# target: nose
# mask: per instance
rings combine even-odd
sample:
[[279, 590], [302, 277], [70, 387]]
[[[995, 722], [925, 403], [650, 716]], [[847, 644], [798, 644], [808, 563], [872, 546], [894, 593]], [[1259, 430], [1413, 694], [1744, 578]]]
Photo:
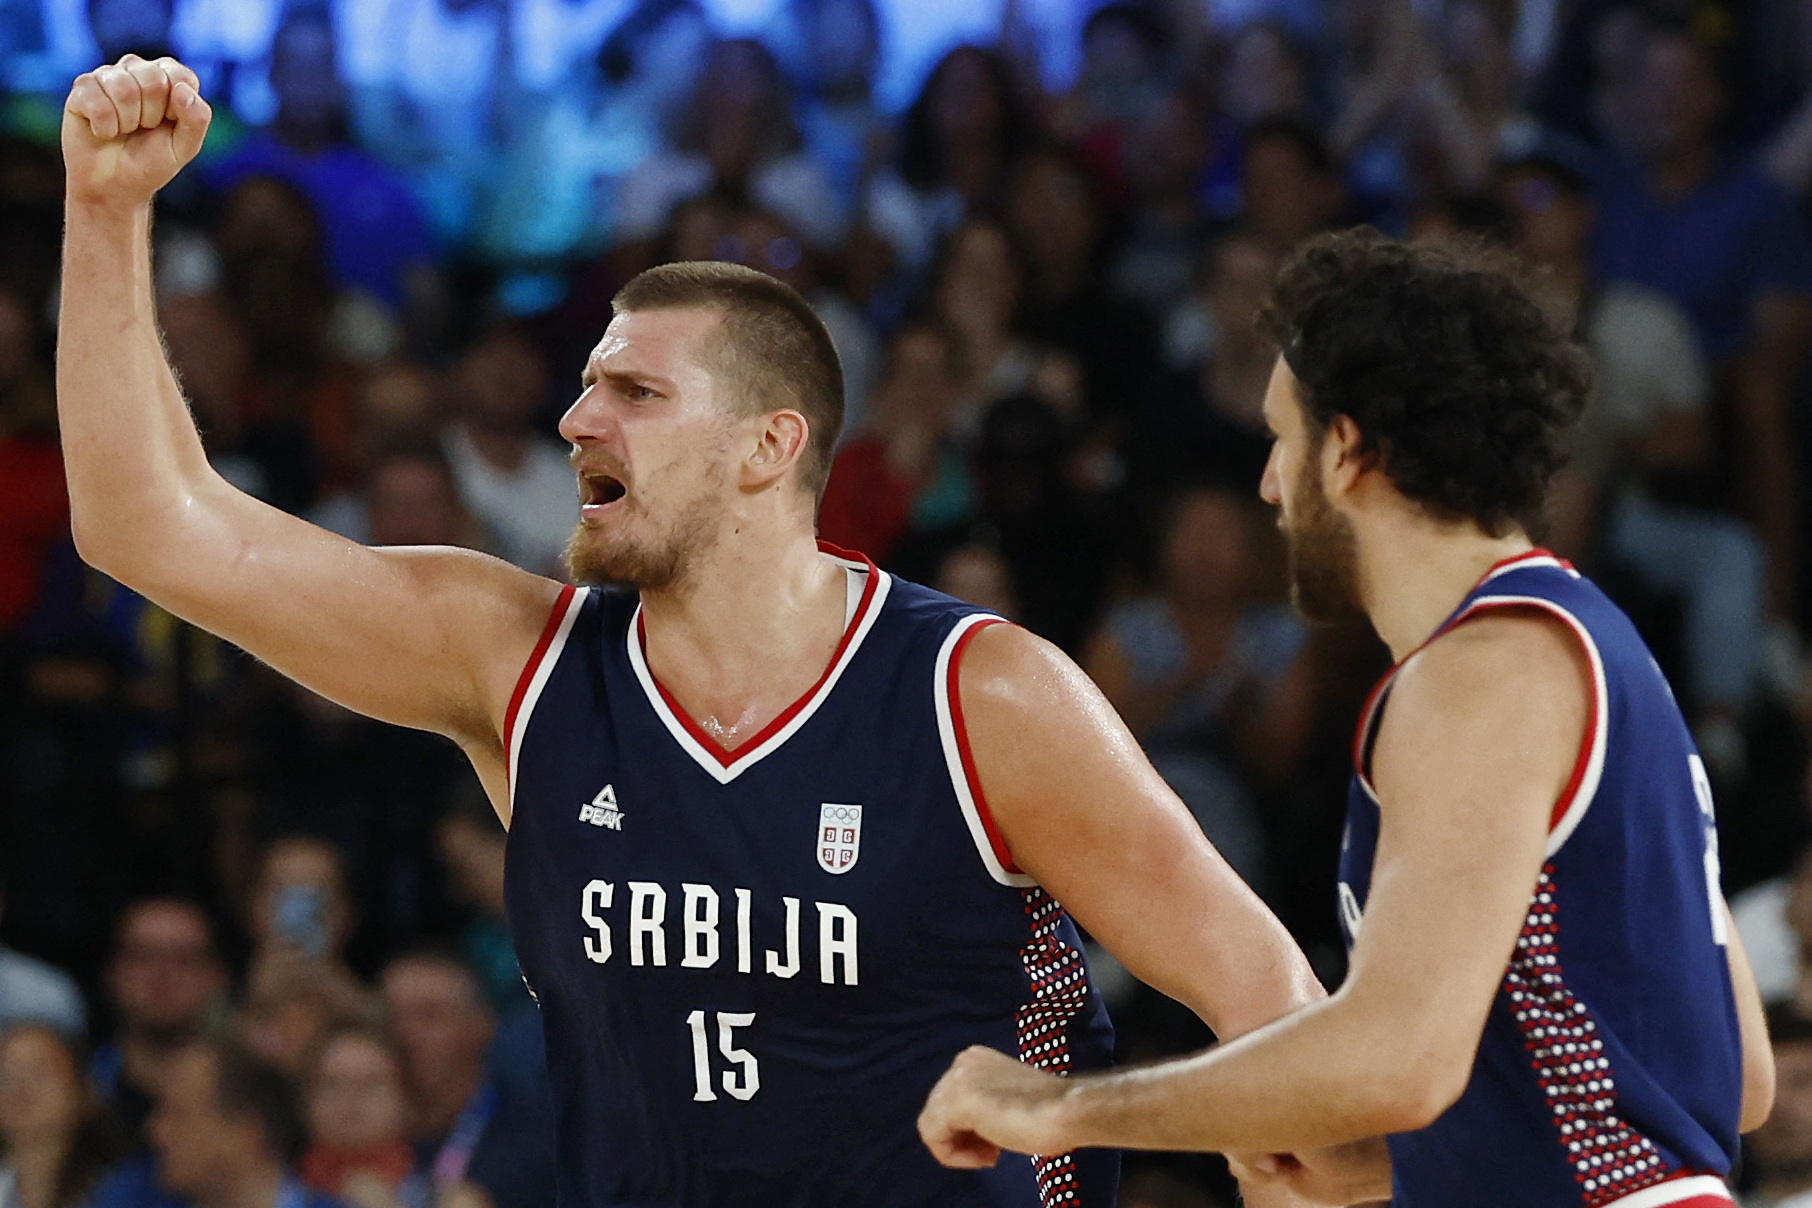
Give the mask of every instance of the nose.
[[1263, 501], [1274, 506], [1280, 506], [1283, 500], [1280, 465], [1280, 443], [1273, 441], [1261, 478], [1259, 493]]
[[603, 439], [608, 421], [608, 410], [602, 402], [604, 392], [593, 386], [585, 389], [566, 411], [558, 424], [558, 430], [562, 438], [569, 444], [576, 445], [584, 441]]

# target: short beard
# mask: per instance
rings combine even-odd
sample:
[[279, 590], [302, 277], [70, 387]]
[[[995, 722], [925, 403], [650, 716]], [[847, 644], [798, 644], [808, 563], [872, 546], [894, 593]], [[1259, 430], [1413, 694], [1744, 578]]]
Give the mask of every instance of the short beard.
[[1319, 482], [1314, 457], [1305, 457], [1292, 502], [1293, 519], [1282, 527], [1286, 543], [1292, 601], [1298, 612], [1310, 621], [1323, 624], [1344, 624], [1365, 617], [1358, 580], [1356, 535], [1349, 520], [1332, 507]]
[[567, 544], [564, 560], [571, 583], [631, 586], [643, 592], [664, 590], [682, 579], [715, 542], [721, 505], [709, 495], [697, 499], [687, 506], [672, 527], [665, 542], [657, 546], [642, 544], [621, 536], [607, 538], [582, 524], [577, 525]]

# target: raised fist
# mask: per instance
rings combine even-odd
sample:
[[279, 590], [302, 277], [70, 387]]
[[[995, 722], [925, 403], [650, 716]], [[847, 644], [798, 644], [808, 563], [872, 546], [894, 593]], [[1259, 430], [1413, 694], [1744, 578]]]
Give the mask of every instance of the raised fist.
[[211, 109], [199, 94], [196, 74], [168, 56], [151, 63], [129, 53], [116, 63], [77, 77], [64, 108], [61, 137], [71, 201], [130, 209], [145, 203], [198, 153], [211, 119]]

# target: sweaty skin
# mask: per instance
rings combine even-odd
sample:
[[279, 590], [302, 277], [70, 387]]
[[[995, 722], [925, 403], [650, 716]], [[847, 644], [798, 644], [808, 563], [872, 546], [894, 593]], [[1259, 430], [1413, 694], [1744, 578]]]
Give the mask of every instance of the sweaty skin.
[[[1275, 442], [1260, 491], [1289, 524], [1300, 472], [1319, 475], [1322, 492], [1350, 516], [1360, 549], [1357, 590], [1377, 631], [1402, 664], [1374, 744], [1372, 770], [1382, 817], [1363, 927], [1352, 950], [1348, 978], [1334, 995], [1200, 1056], [1061, 1081], [979, 1046], [963, 1052], [932, 1093], [920, 1121], [920, 1133], [937, 1159], [955, 1168], [990, 1166], [1003, 1150], [1049, 1154], [1078, 1145], [1321, 1156], [1307, 1163], [1285, 1156], [1235, 1162], [1250, 1187], [1286, 1186], [1319, 1204], [1342, 1205], [1390, 1198], [1390, 1162], [1379, 1137], [1429, 1126], [1465, 1091], [1486, 1020], [1526, 914], [1543, 856], [1551, 810], [1572, 772], [1586, 727], [1592, 687], [1584, 652], [1563, 623], [1543, 612], [1508, 610], [1471, 620], [1422, 646], [1491, 566], [1532, 547], [1521, 532], [1499, 537], [1431, 518], [1397, 494], [1347, 418], [1336, 417], [1316, 450], [1288, 367], [1280, 357], [1264, 407]], [[1759, 995], [1734, 927], [1728, 948], [1745, 1061], [1741, 1129], [1759, 1127], [1773, 1100], [1773, 1069]]]
[[[211, 115], [192, 72], [171, 58], [150, 63], [131, 56], [77, 79], [65, 109], [62, 138], [69, 179], [57, 386], [75, 536], [84, 559], [176, 614], [240, 646], [316, 692], [370, 717], [448, 735], [464, 748], [507, 826], [510, 809], [502, 732], [510, 696], [561, 587], [479, 553], [447, 548], [366, 549], [241, 494], [212, 470], [157, 336], [149, 262], [150, 199], [198, 152]], [[561, 424], [581, 476], [583, 521], [577, 538], [589, 551], [655, 552], [686, 536], [684, 571], [673, 583], [643, 591], [650, 667], [690, 714], [735, 732], [760, 728], [818, 680], [843, 630], [842, 571], [815, 549], [813, 495], [798, 484], [810, 426], [798, 409], [739, 407], [706, 354], [722, 315], [711, 307], [619, 313], [590, 359], [581, 394]], [[1020, 630], [999, 626], [975, 639], [959, 679], [982, 781], [1009, 849], [1126, 965], [1190, 1005], [1226, 1036], [1252, 1029], [1322, 995], [1303, 957], [1273, 916], [1227, 868], [1085, 678], [1057, 651]], [[1297, 1202], [1286, 1188], [1267, 1188], [1252, 1201], [1281, 1208]]]

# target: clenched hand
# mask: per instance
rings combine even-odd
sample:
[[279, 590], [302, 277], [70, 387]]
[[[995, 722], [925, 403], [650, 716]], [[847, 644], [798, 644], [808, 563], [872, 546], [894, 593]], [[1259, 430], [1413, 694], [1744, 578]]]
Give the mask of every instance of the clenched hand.
[[152, 63], [129, 53], [118, 62], [77, 77], [64, 109], [61, 136], [71, 203], [128, 210], [147, 204], [199, 151], [211, 119], [211, 109], [199, 94], [199, 82], [194, 72], [173, 58], [161, 58]]

